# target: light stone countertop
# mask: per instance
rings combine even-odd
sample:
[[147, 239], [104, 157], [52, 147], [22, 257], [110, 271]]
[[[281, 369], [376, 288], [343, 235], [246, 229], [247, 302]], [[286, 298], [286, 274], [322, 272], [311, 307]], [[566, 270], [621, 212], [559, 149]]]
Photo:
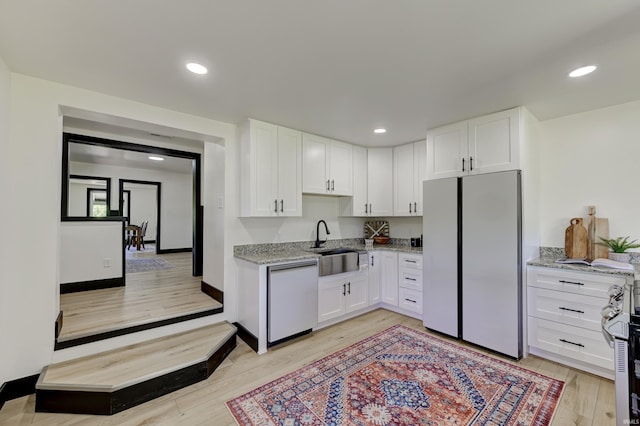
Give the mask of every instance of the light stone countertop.
[[556, 263], [557, 257], [540, 257], [527, 262], [527, 266], [537, 266], [551, 268], [568, 270], [580, 272], [585, 272], [606, 274], [613, 275], [632, 276], [636, 279], [640, 279], [640, 264], [632, 264], [636, 270], [633, 271], [602, 267], [591, 267], [587, 265], [579, 264], [566, 264]]
[[[234, 257], [256, 264], [263, 265], [297, 261], [311, 259], [316, 259], [321, 256], [313, 251], [312, 246], [313, 242], [306, 241], [302, 242], [245, 245], [234, 247]], [[375, 243], [372, 249], [366, 249], [362, 239], [346, 239], [342, 240], [329, 240], [321, 249], [344, 248], [349, 248], [357, 250], [378, 251], [392, 251], [417, 254], [422, 254], [422, 247], [412, 247], [403, 240], [397, 239], [391, 239], [390, 244], [380, 245]]]

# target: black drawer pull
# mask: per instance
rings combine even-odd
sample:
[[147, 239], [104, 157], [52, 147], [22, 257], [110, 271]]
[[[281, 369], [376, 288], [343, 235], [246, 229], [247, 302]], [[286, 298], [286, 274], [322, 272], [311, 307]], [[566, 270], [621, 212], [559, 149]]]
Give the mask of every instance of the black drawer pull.
[[578, 310], [564, 307], [560, 307], [557, 309], [568, 311], [574, 312], [582, 314], [586, 313], [585, 312], [581, 310]]
[[584, 347], [584, 345], [579, 343], [575, 343], [564, 339], [559, 339], [559, 341], [577, 346], [582, 347]]
[[563, 280], [559, 280], [560, 283], [571, 284], [582, 286], [584, 286], [584, 283], [578, 282], [569, 281]]
[[404, 261], [408, 263], [412, 263], [415, 264], [418, 262], [415, 260], [405, 259]]
[[417, 303], [417, 302], [416, 300], [412, 300], [407, 298], [405, 298], [405, 301], [408, 301], [413, 303]]
[[406, 280], [415, 281], [413, 282], [417, 281], [416, 279], [408, 277], [405, 277]]

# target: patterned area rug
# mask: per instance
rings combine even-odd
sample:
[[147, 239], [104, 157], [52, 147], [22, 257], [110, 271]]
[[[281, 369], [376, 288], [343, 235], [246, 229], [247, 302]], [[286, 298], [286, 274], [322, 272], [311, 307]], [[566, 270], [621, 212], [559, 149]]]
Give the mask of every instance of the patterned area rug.
[[239, 425], [508, 425], [545, 425], [549, 424], [565, 382], [547, 377], [397, 324], [384, 331], [254, 390], [227, 402], [227, 406]]
[[144, 272], [158, 270], [165, 270], [174, 268], [174, 265], [160, 258], [156, 257], [152, 257], [148, 258], [126, 258], [126, 273], [131, 273]]

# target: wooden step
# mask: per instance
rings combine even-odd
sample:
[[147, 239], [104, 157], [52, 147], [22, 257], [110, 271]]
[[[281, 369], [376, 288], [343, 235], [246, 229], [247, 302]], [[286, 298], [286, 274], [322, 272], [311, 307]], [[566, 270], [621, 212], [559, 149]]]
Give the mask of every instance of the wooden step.
[[206, 379], [236, 346], [236, 328], [227, 321], [204, 327], [57, 364], [53, 364], [44, 368], [36, 385], [36, 412], [46, 412], [110, 415]]

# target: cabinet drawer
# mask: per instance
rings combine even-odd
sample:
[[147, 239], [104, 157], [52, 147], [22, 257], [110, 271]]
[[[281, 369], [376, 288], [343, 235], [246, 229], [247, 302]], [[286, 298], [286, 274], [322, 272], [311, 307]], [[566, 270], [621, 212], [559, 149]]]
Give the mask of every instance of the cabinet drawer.
[[418, 254], [401, 253], [398, 255], [399, 263], [399, 267], [405, 267], [422, 270], [422, 266], [423, 256]]
[[613, 361], [613, 349], [608, 346], [601, 332], [576, 327], [532, 317], [528, 317], [528, 342], [530, 346], [580, 361], [607, 369], [612, 370], [614, 366]]
[[527, 285], [531, 287], [536, 287], [578, 294], [600, 297], [608, 300], [608, 289], [612, 284], [623, 285], [627, 282], [625, 277], [591, 273], [584, 273], [548, 268], [541, 268], [529, 267], [527, 270]]
[[399, 307], [416, 312], [422, 314], [423, 310], [422, 305], [422, 292], [418, 292], [410, 289], [404, 288], [399, 288]]
[[399, 286], [405, 288], [420, 292], [421, 294], [423, 285], [422, 282], [422, 271], [414, 269], [404, 267], [400, 269], [399, 276]]
[[538, 318], [549, 320], [568, 325], [581, 327], [598, 332], [601, 330], [601, 309], [607, 304], [608, 300], [603, 298], [563, 292], [533, 287], [529, 287], [527, 300], [528, 306], [528, 315]]

